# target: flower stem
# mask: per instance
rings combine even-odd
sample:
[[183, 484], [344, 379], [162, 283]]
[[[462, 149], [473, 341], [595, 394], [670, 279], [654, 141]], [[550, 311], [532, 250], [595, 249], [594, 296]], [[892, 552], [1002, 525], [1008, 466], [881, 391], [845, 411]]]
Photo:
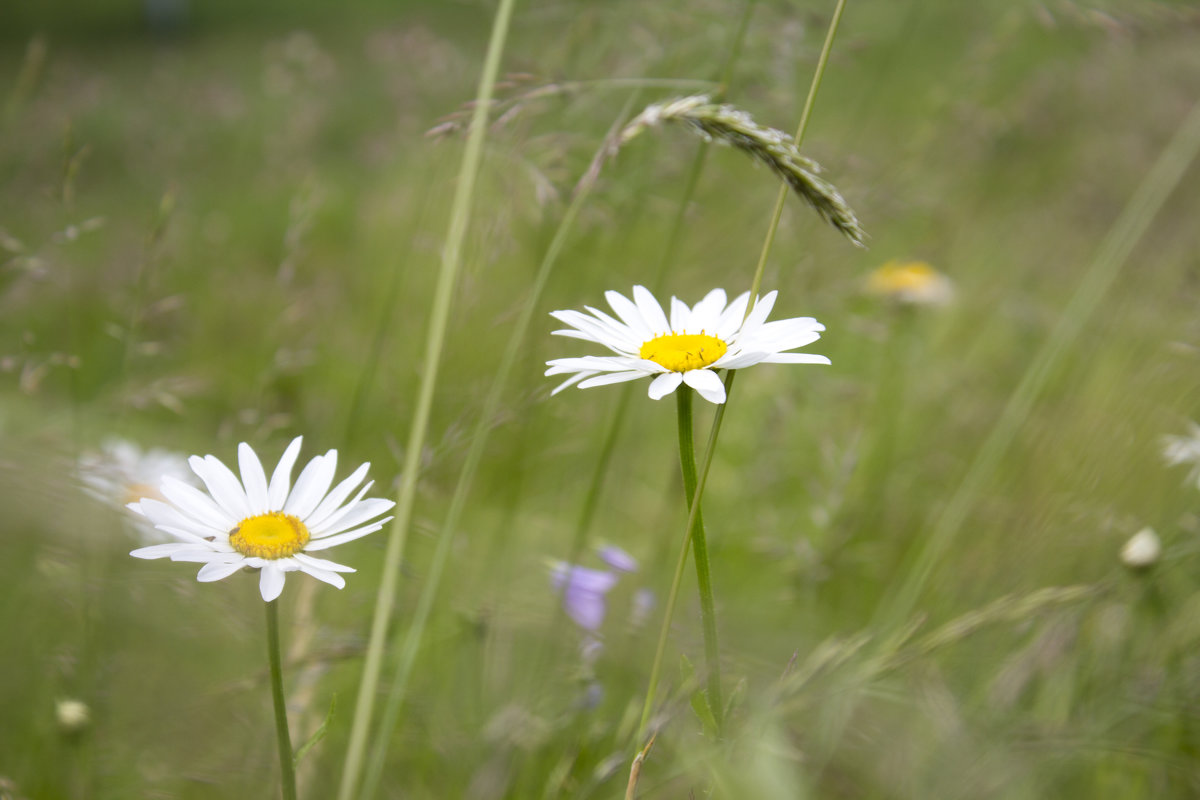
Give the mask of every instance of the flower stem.
[[281, 772], [282, 800], [296, 800], [295, 764], [288, 725], [282, 682], [282, 674], [278, 622], [278, 600], [266, 602], [267, 647]]
[[690, 387], [683, 386], [676, 392], [678, 400], [678, 426], [681, 467], [690, 520], [687, 537], [691, 542], [696, 569], [706, 656], [708, 702], [719, 731], [722, 725], [723, 707], [721, 693], [719, 652], [710, 569], [705, 532], [699, 498], [693, 438], [692, 403], [693, 392]]

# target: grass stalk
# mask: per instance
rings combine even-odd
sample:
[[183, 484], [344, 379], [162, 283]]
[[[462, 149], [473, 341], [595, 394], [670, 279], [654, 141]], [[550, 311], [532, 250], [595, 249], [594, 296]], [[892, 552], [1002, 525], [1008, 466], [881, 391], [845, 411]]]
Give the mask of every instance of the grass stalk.
[[427, 343], [415, 412], [412, 419], [395, 518], [390, 530], [383, 571], [355, 711], [344, 769], [337, 800], [350, 800], [354, 797], [362, 768], [391, 613], [394, 606], [399, 570], [412, 514], [420, 468], [420, 456], [424, 445], [453, 293], [461, 266], [463, 244], [470, 217], [475, 182], [481, 160], [488, 111], [515, 0], [500, 0], [493, 25], [457, 184], [429, 322]]
[[295, 765], [288, 724], [286, 706], [282, 683], [282, 673], [278, 618], [278, 600], [273, 600], [265, 604], [266, 612], [267, 647], [276, 732], [281, 772], [282, 800], [296, 800]]
[[[462, 515], [497, 412], [512, 369], [521, 355], [534, 314], [546, 285], [579, 213], [595, 184], [595, 171], [589, 170], [578, 185], [542, 261], [526, 302], [516, 322], [483, 405], [444, 521], [439, 532], [435, 551], [413, 620], [399, 648], [395, 677], [389, 693], [363, 785], [363, 797], [373, 797], [381, 777], [390, 738], [396, 724], [427, 622], [431, 613], [450, 552], [450, 547]], [[617, 131], [636, 100], [636, 92], [626, 104], [611, 132]]]

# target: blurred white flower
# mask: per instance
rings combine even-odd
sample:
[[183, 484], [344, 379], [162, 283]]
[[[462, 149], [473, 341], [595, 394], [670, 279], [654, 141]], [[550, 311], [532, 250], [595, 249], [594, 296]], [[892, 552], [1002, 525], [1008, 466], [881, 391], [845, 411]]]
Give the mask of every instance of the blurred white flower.
[[1123, 547], [1120, 554], [1121, 559], [1126, 566], [1132, 569], [1144, 569], [1156, 564], [1161, 556], [1162, 549], [1159, 538], [1154, 530], [1148, 527], [1138, 532], [1127, 541]]
[[1188, 421], [1189, 432], [1182, 436], [1163, 436], [1163, 456], [1169, 466], [1184, 464], [1190, 465], [1190, 469], [1186, 480], [1200, 487], [1200, 426], [1194, 422]]
[[901, 304], [939, 306], [948, 304], [953, 298], [954, 290], [950, 280], [924, 261], [903, 261], [891, 260], [872, 272], [867, 278], [866, 289], [870, 293], [891, 299]]
[[164, 478], [159, 489], [167, 502], [147, 498], [128, 506], [179, 541], [136, 549], [130, 555], [145, 559], [168, 557], [172, 560], [203, 563], [197, 577], [203, 583], [222, 579], [245, 567], [260, 570], [260, 593], [265, 601], [273, 601], [282, 593], [286, 572], [301, 571], [341, 589], [346, 583], [340, 574], [355, 569], [309, 555], [378, 531], [391, 517], [369, 522], [395, 505], [392, 500], [362, 497], [373, 484], [368, 481], [348, 503], [347, 498], [364, 479], [370, 464], [365, 464], [331, 490], [337, 464], [337, 450], [312, 458], [289, 491], [292, 469], [303, 441], [299, 436], [290, 443], [269, 481], [258, 458], [248, 443], [240, 443], [238, 452], [241, 480], [215, 456], [191, 456], [188, 464], [209, 490], [207, 494], [173, 477]]
[[78, 464], [79, 473], [84, 490], [95, 499], [125, 513], [136, 533], [145, 544], [169, 541], [170, 537], [157, 530], [144, 516], [127, 512], [127, 505], [145, 498], [163, 499], [157, 487], [160, 481], [167, 476], [195, 486], [197, 482], [189, 470], [185, 455], [157, 448], [144, 451], [136, 444], [128, 440], [113, 438], [102, 443], [99, 450], [86, 453], [80, 457]]
[[78, 699], [59, 699], [55, 706], [55, 713], [57, 724], [62, 732], [68, 734], [78, 733], [85, 729], [90, 723], [90, 708], [84, 703]]
[[572, 327], [552, 333], [601, 344], [617, 355], [562, 358], [549, 361], [546, 376], [568, 374], [572, 375], [553, 390], [553, 394], [578, 383], [579, 389], [653, 376], [648, 392], [651, 399], [659, 400], [685, 383], [711, 403], [725, 403], [725, 388], [715, 370], [738, 369], [761, 363], [791, 363], [830, 364], [829, 358], [820, 355], [786, 352], [816, 342], [825, 327], [810, 317], [766, 322], [778, 294], [773, 290], [760, 299], [747, 317], [748, 291], [729, 303], [724, 289], [714, 289], [692, 308], [672, 297], [669, 318], [653, 295], [642, 286], [634, 286], [631, 300], [616, 291], [606, 292], [606, 299], [620, 320], [589, 306], [586, 313], [572, 310], [553, 311], [550, 315]]

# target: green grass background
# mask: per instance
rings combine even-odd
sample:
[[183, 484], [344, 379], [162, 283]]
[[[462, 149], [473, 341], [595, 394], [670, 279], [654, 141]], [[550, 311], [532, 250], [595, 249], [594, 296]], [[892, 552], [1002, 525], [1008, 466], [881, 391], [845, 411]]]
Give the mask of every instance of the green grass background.
[[[661, 695], [665, 726], [642, 776], [642, 796], [911, 798], [1192, 797], [1200, 790], [1198, 492], [1161, 463], [1161, 439], [1200, 415], [1200, 173], [1192, 166], [1047, 384], [922, 594], [902, 659], [877, 656], [894, 630], [873, 623], [1072, 296], [1105, 234], [1200, 92], [1200, 11], [1188, 3], [850, 2], [804, 145], [863, 219], [871, 249], [857, 251], [790, 199], [763, 285], [781, 290], [776, 316], [816, 315], [829, 330], [810, 350], [831, 356], [833, 367], [761, 366], [737, 380], [705, 500], [728, 692], [742, 686], [726, 742], [706, 740], [687, 703], [696, 686], [679, 659], [703, 662], [693, 584], [686, 578]], [[73, 462], [108, 436], [232, 461], [238, 441], [250, 441], [269, 463], [300, 433], [307, 457], [336, 446], [344, 468], [369, 459], [380, 493], [391, 493], [403, 456], [427, 317], [462, 141], [421, 135], [473, 95], [493, 8], [487, 4], [197, 3], [176, 31], [150, 31], [137, 3], [27, 3], [2, 12], [0, 178], [0, 618], [0, 770], [14, 799], [264, 797], [277, 790], [258, 593], [247, 575], [200, 586], [184, 564], [134, 561], [123, 516], [79, 491]], [[634, 392], [590, 538], [624, 546], [643, 564], [614, 591], [599, 662], [582, 667], [577, 633], [558, 618], [544, 562], [566, 556], [618, 386], [549, 396], [544, 360], [583, 352], [540, 312], [494, 428], [390, 749], [381, 797], [621, 797], [659, 618], [635, 628], [626, 621], [635, 588], [665, 594], [684, 522], [671, 404]], [[590, 86], [533, 102], [489, 133], [395, 619], [398, 636], [411, 615], [484, 392], [570, 192], [630, 91]], [[555, 2], [519, 4], [503, 67], [540, 83], [638, 77], [712, 79], [723, 59], [742, 6], [725, 0], [674, 4]], [[539, 305], [543, 311], [599, 304], [604, 291], [648, 281], [660, 261], [698, 140], [667, 128], [637, 138], [604, 171]], [[312, 644], [288, 674], [300, 742], [338, 698], [326, 737], [301, 764], [302, 795], [329, 798], [337, 785], [385, 539], [378, 533], [335, 554], [360, 569], [343, 592], [319, 591], [312, 621], [289, 614], [303, 576], [290, 579], [284, 599], [285, 642], [311, 634]], [[776, 191], [775, 178], [729, 149], [711, 151], [664, 286], [690, 303], [714, 286], [747, 289]], [[728, 98], [775, 128], [794, 129], [833, 4], [760, 2]], [[905, 313], [863, 295], [863, 276], [889, 258], [926, 258], [956, 283], [954, 305]], [[1163, 536], [1167, 557], [1150, 575], [1123, 574], [1119, 546], [1144, 525]], [[920, 638], [1003, 597], [976, 629], [933, 649]], [[75, 737], [56, 729], [54, 701], [84, 699], [93, 723]], [[1083, 596], [1039, 604], [1020, 600], [1047, 586], [1089, 586]], [[43, 68], [30, 71], [29, 42], [45, 46]], [[673, 94], [646, 89], [643, 104]]]

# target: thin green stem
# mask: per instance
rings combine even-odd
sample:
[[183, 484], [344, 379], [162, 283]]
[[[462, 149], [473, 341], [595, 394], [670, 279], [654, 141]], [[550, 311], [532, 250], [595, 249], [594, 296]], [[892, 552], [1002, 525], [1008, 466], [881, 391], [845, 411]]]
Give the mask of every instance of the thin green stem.
[[495, 17], [455, 193], [428, 329], [428, 335], [417, 403], [409, 434], [395, 518], [389, 536], [385, 559], [342, 778], [337, 800], [350, 800], [354, 797], [363, 763], [390, 618], [395, 602], [399, 571], [411, 519], [420, 469], [420, 460], [428, 425], [452, 298], [461, 265], [463, 244], [469, 221], [475, 183], [481, 161], [487, 117], [515, 0], [501, 0]]
[[[819, 89], [847, 0], [838, 0], [817, 64], [793, 143], [798, 147], [803, 141]], [[750, 289], [751, 302], [746, 311], [747, 317], [757, 300], [765, 270], [766, 263], [772, 248], [789, 188], [785, 182], [781, 182], [774, 209], [763, 244]]]
[[[362, 797], [372, 797], [377, 790], [392, 733], [397, 721], [426, 625], [432, 610], [449, 555], [452, 542], [463, 512], [511, 371], [522, 352], [532, 318], [553, 268], [556, 264], [577, 216], [595, 183], [594, 177], [579, 184], [540, 266], [529, 295], [515, 324], [470, 440], [470, 445], [445, 519], [439, 533], [435, 551], [413, 620], [400, 646], [397, 667], [363, 785]], [[618, 131], [636, 97], [636, 92], [622, 111], [612, 132]]]
[[692, 404], [693, 392], [690, 387], [682, 386], [677, 390], [678, 428], [681, 468], [689, 514], [688, 538], [691, 542], [696, 570], [706, 657], [708, 701], [719, 731], [722, 725], [723, 711], [720, 677], [720, 655], [706, 537], [700, 505], [700, 493], [696, 491], [697, 481], [693, 435]]
[[281, 772], [282, 800], [296, 800], [295, 764], [288, 725], [286, 707], [282, 683], [282, 673], [278, 621], [278, 600], [273, 600], [266, 603], [267, 646], [276, 731]]

